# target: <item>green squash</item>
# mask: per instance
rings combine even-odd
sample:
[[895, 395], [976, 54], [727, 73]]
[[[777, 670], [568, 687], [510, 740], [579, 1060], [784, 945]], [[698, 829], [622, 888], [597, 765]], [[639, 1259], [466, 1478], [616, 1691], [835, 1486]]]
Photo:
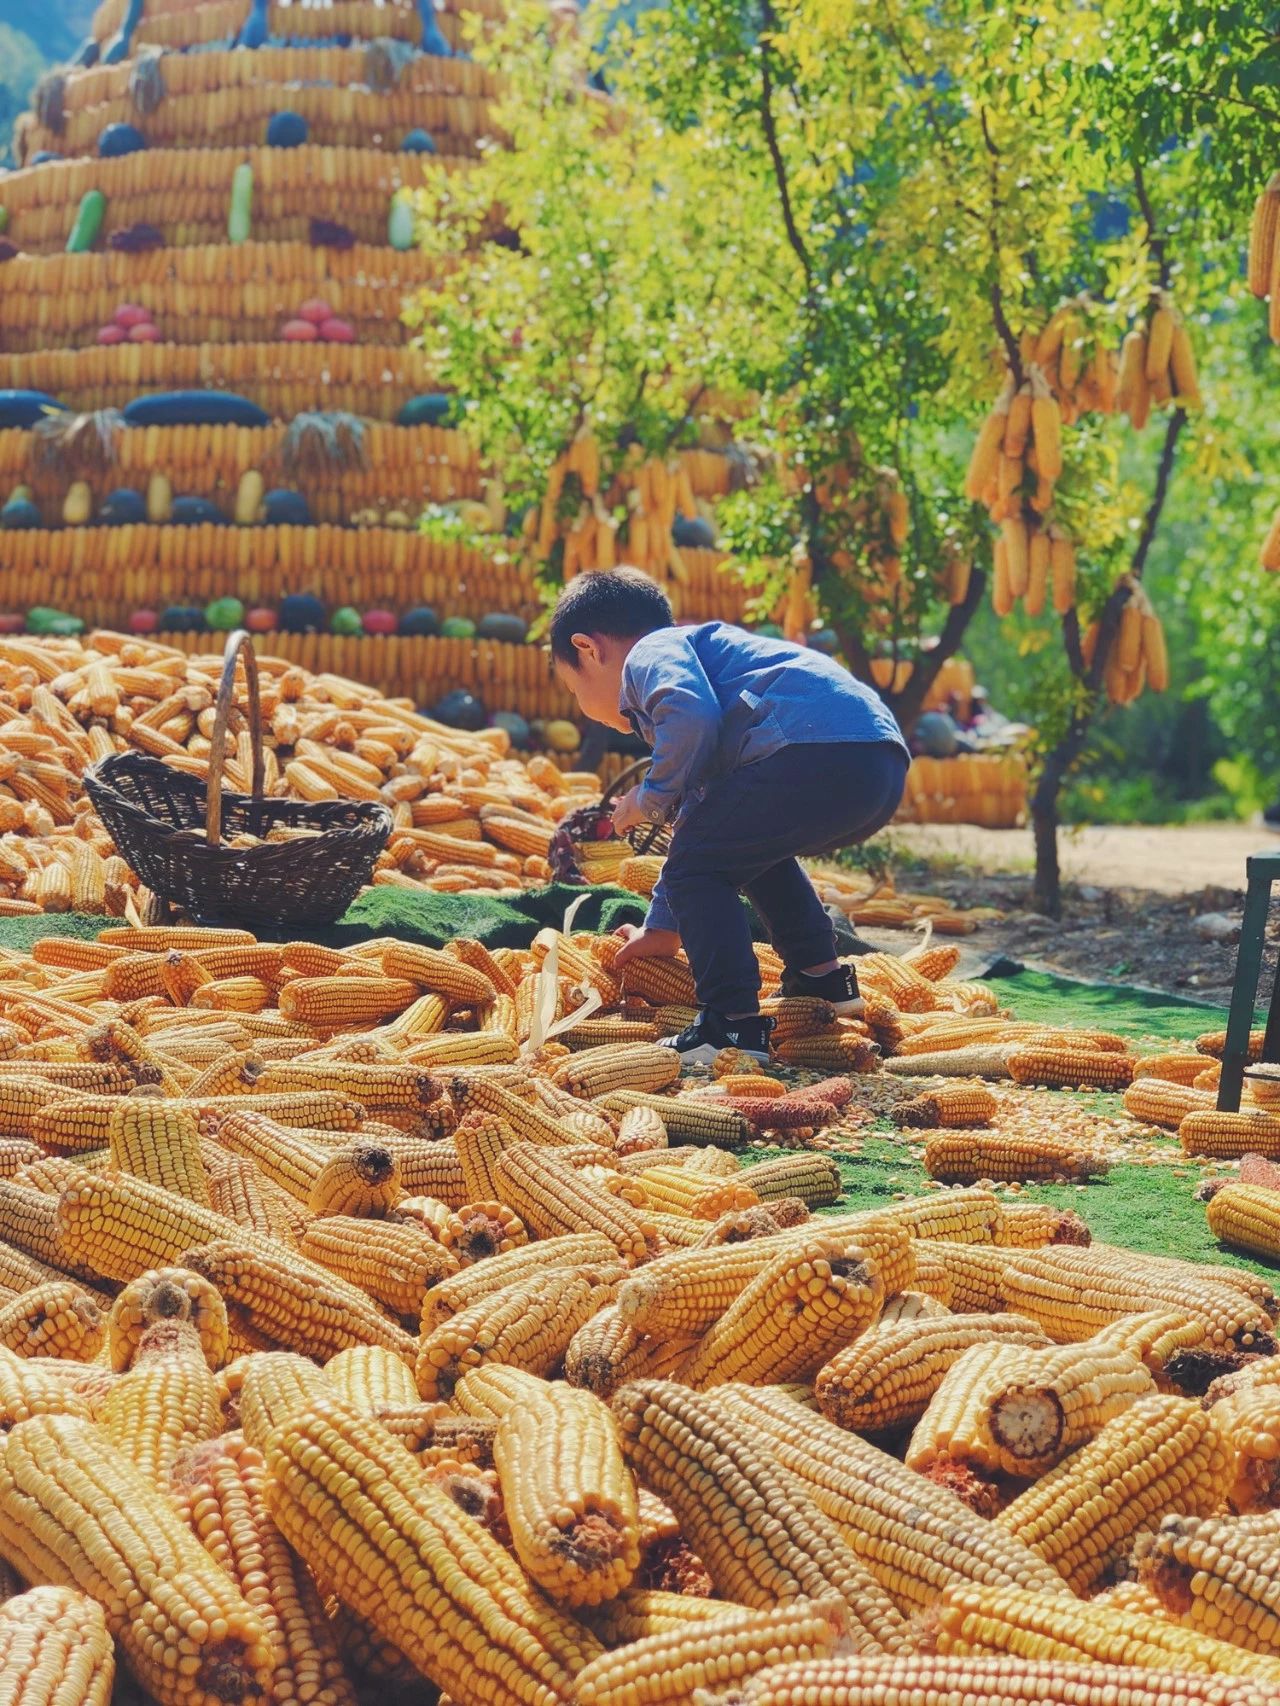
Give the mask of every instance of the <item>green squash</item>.
[[476, 624], [467, 617], [453, 616], [445, 619], [441, 625], [441, 635], [446, 638], [469, 639], [474, 638], [476, 633]]
[[209, 628], [214, 631], [229, 632], [244, 625], [245, 606], [241, 600], [232, 596], [224, 596], [209, 603], [205, 608], [204, 615]]
[[90, 250], [100, 233], [106, 212], [106, 198], [102, 191], [94, 189], [86, 192], [81, 200], [66, 243], [66, 253], [81, 253]]
[[28, 632], [34, 635], [45, 637], [70, 637], [83, 633], [85, 625], [82, 619], [50, 607], [36, 606], [28, 610], [26, 620]]
[[363, 635], [364, 631], [363, 622], [360, 614], [353, 606], [345, 606], [335, 610], [330, 620], [330, 631], [336, 635], [353, 636]]

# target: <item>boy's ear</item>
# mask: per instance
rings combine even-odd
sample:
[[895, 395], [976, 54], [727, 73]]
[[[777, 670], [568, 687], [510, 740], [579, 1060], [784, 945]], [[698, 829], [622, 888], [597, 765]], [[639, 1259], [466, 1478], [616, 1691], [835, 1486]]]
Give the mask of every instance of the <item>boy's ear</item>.
[[600, 662], [600, 649], [594, 636], [584, 633], [574, 633], [571, 637], [571, 643], [576, 654], [575, 667], [580, 667], [583, 661]]

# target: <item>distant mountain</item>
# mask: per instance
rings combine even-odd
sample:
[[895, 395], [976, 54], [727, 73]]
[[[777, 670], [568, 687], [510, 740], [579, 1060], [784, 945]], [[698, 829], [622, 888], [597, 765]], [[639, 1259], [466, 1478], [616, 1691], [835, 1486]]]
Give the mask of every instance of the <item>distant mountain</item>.
[[0, 165], [11, 164], [10, 143], [14, 120], [28, 106], [32, 89], [45, 70], [68, 59], [86, 35], [98, 0], [0, 0]]

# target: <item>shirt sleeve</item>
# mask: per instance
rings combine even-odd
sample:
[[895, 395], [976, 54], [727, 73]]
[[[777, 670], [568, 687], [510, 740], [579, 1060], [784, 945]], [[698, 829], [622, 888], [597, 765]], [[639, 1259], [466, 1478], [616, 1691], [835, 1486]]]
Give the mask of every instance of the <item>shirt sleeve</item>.
[[649, 822], [662, 822], [673, 814], [682, 796], [688, 793], [710, 768], [721, 738], [721, 710], [713, 688], [692, 647], [684, 640], [649, 656], [628, 660], [626, 699], [640, 706], [653, 728], [653, 760], [637, 797], [641, 812]]
[[661, 876], [650, 895], [650, 903], [644, 923], [644, 929], [649, 930], [676, 931], [678, 927], [665, 892]]

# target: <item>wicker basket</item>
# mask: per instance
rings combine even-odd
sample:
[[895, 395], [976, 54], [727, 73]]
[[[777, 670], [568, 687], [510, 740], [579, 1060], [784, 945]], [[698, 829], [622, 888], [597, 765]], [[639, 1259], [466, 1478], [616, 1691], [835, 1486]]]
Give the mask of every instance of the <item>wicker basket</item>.
[[[120, 852], [144, 884], [160, 898], [185, 910], [200, 924], [235, 924], [256, 929], [331, 922], [342, 914], [367, 881], [392, 829], [391, 811], [380, 803], [343, 801], [301, 802], [263, 797], [262, 725], [256, 660], [249, 635], [241, 630], [228, 636], [218, 693], [207, 784], [142, 753], [117, 754], [103, 760], [85, 774], [85, 788]], [[222, 780], [237, 661], [243, 655], [253, 753], [253, 796], [223, 792]], [[318, 831], [313, 837], [239, 848], [224, 845], [223, 834], [264, 835], [282, 827]]]
[[[619, 798], [642, 781], [651, 761], [646, 758], [638, 761], [620, 773], [606, 789], [597, 804], [581, 808], [567, 815], [562, 821], [550, 847], [548, 857], [555, 880], [566, 883], [581, 883], [586, 880], [578, 863], [578, 850], [587, 843], [616, 838], [611, 822], [613, 808]], [[625, 838], [635, 854], [665, 856], [671, 847], [672, 831], [670, 825], [645, 823], [625, 833]]]

